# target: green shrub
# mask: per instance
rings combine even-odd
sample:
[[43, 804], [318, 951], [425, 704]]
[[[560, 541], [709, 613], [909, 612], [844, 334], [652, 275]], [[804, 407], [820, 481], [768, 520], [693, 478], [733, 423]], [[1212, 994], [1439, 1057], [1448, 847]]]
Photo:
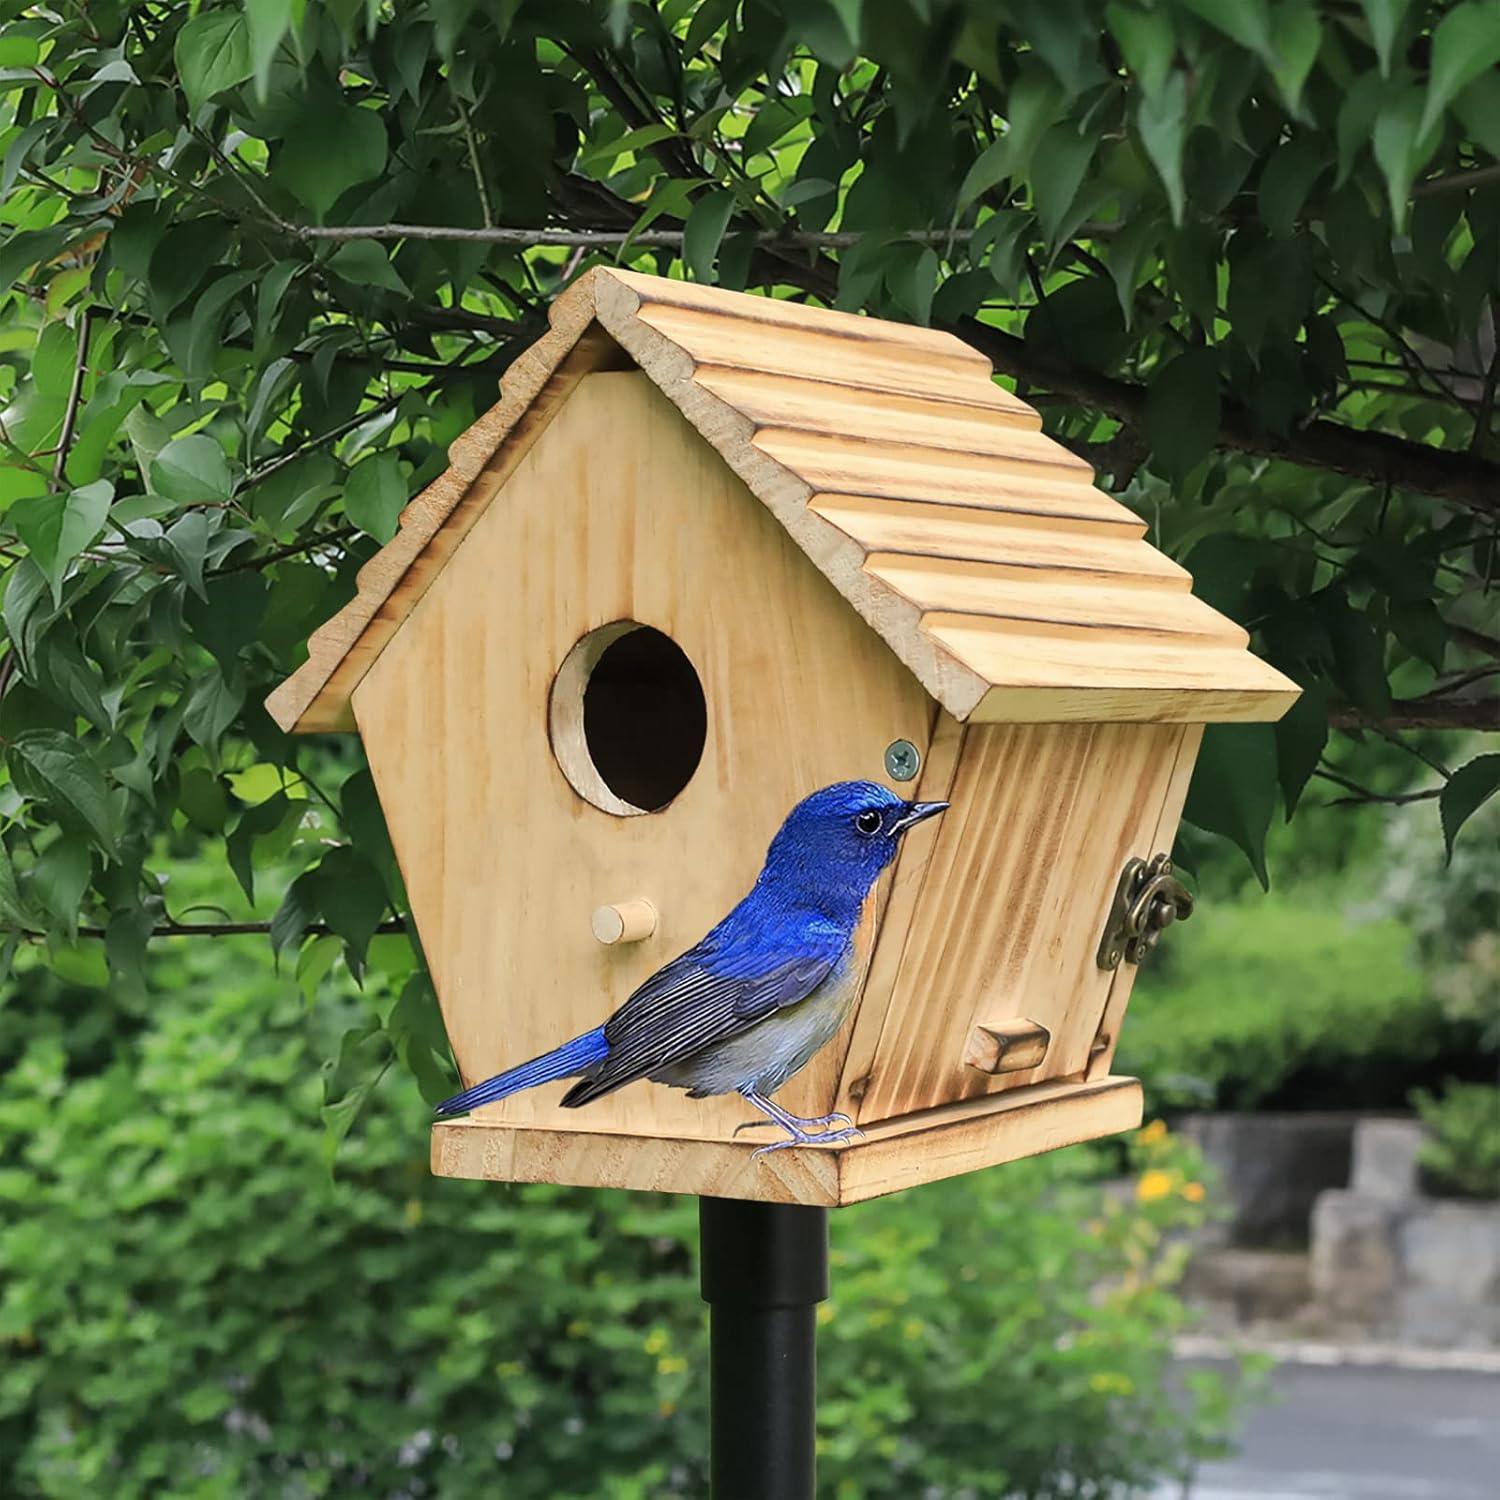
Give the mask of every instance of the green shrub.
[[1413, 1093], [1412, 1101], [1430, 1134], [1421, 1154], [1420, 1162], [1440, 1187], [1467, 1197], [1500, 1198], [1500, 1086], [1478, 1084], [1452, 1084], [1440, 1097], [1422, 1089]]
[[[0, 1010], [8, 1083], [0, 1109], [0, 1493], [22, 1497], [177, 1497], [428, 1496], [555, 1500], [702, 1494], [704, 1486], [704, 1312], [697, 1297], [692, 1200], [437, 1181], [425, 1169], [425, 1109], [409, 1079], [393, 1069], [345, 1146], [334, 1182], [327, 1171], [317, 1062], [348, 1018], [326, 999], [308, 1010], [289, 984], [267, 978], [260, 947], [192, 942], [153, 960], [152, 997], [110, 1053], [96, 1034], [74, 1046], [79, 998], [20, 984]], [[1171, 1335], [1184, 1316], [1170, 1289], [1179, 1264], [1163, 1237], [1202, 1214], [1201, 1189], [1170, 1140], [1153, 1131], [1137, 1149], [1138, 1194], [1125, 1202], [1090, 1180], [1087, 1153], [1063, 1153], [847, 1211], [834, 1218], [834, 1299], [823, 1308], [821, 1440], [825, 1492], [841, 1497], [1117, 1495], [1220, 1448], [1233, 1402], [1224, 1384], [1208, 1379], [1177, 1403], [1164, 1397]]]
[[1448, 1013], [1413, 961], [1409, 931], [1397, 920], [1347, 917], [1339, 908], [1338, 891], [1322, 886], [1204, 905], [1190, 923], [1172, 931], [1143, 967], [1122, 1032], [1117, 1070], [1142, 1077], [1153, 1108], [1400, 1108], [1414, 1082], [1435, 1081], [1455, 1067], [1483, 1065], [1479, 1057], [1480, 1027], [1473, 1019]]

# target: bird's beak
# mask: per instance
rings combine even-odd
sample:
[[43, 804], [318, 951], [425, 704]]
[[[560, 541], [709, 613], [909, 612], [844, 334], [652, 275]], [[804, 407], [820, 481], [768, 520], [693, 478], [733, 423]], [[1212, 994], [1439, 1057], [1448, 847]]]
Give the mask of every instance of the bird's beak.
[[908, 804], [906, 810], [891, 826], [891, 833], [900, 834], [919, 823], [941, 814], [947, 810], [950, 804], [944, 800], [934, 802], [913, 802]]

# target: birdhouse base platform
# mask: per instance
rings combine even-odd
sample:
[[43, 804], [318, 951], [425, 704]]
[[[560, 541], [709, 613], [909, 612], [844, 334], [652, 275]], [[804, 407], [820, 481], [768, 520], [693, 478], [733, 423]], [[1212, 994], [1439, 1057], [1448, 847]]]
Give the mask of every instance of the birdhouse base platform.
[[564, 1130], [471, 1119], [439, 1123], [432, 1129], [431, 1160], [434, 1175], [468, 1179], [621, 1188], [831, 1207], [854, 1203], [929, 1182], [1133, 1129], [1142, 1122], [1142, 1086], [1132, 1078], [1107, 1077], [1090, 1081], [1057, 1081], [986, 1095], [866, 1126], [863, 1138], [827, 1146], [805, 1146], [754, 1156], [773, 1133], [756, 1129], [733, 1141], [670, 1139], [585, 1129]]

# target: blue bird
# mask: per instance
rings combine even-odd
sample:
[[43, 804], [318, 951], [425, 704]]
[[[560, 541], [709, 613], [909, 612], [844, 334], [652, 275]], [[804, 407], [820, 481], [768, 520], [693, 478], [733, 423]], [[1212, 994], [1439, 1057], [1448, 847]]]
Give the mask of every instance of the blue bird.
[[946, 810], [947, 802], [908, 802], [876, 783], [851, 780], [816, 791], [794, 807], [772, 842], [752, 890], [701, 941], [648, 978], [601, 1026], [438, 1104], [438, 1115], [460, 1114], [526, 1089], [565, 1078], [578, 1078], [560, 1102], [576, 1108], [641, 1078], [680, 1087], [696, 1098], [737, 1092], [787, 1135], [760, 1151], [849, 1139], [858, 1133], [844, 1114], [801, 1120], [770, 1098], [834, 1036], [851, 1008], [861, 979], [854, 938], [867, 897], [909, 828]]

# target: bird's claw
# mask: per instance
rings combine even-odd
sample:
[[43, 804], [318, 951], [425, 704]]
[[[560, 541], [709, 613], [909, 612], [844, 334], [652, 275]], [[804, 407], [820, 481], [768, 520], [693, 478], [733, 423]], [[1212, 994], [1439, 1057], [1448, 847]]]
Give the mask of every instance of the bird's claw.
[[767, 1153], [802, 1145], [830, 1145], [863, 1138], [863, 1131], [851, 1124], [848, 1128], [836, 1130], [825, 1130], [815, 1133], [802, 1131], [790, 1132], [786, 1138], [758, 1147], [751, 1157], [755, 1160]]
[[[825, 1116], [796, 1120], [796, 1125], [811, 1136], [820, 1136], [839, 1123], [849, 1127], [853, 1126], [852, 1118], [842, 1112], [835, 1112]], [[743, 1121], [736, 1126], [732, 1134], [737, 1137], [742, 1131], [763, 1127], [786, 1128], [781, 1121], [768, 1118]]]

